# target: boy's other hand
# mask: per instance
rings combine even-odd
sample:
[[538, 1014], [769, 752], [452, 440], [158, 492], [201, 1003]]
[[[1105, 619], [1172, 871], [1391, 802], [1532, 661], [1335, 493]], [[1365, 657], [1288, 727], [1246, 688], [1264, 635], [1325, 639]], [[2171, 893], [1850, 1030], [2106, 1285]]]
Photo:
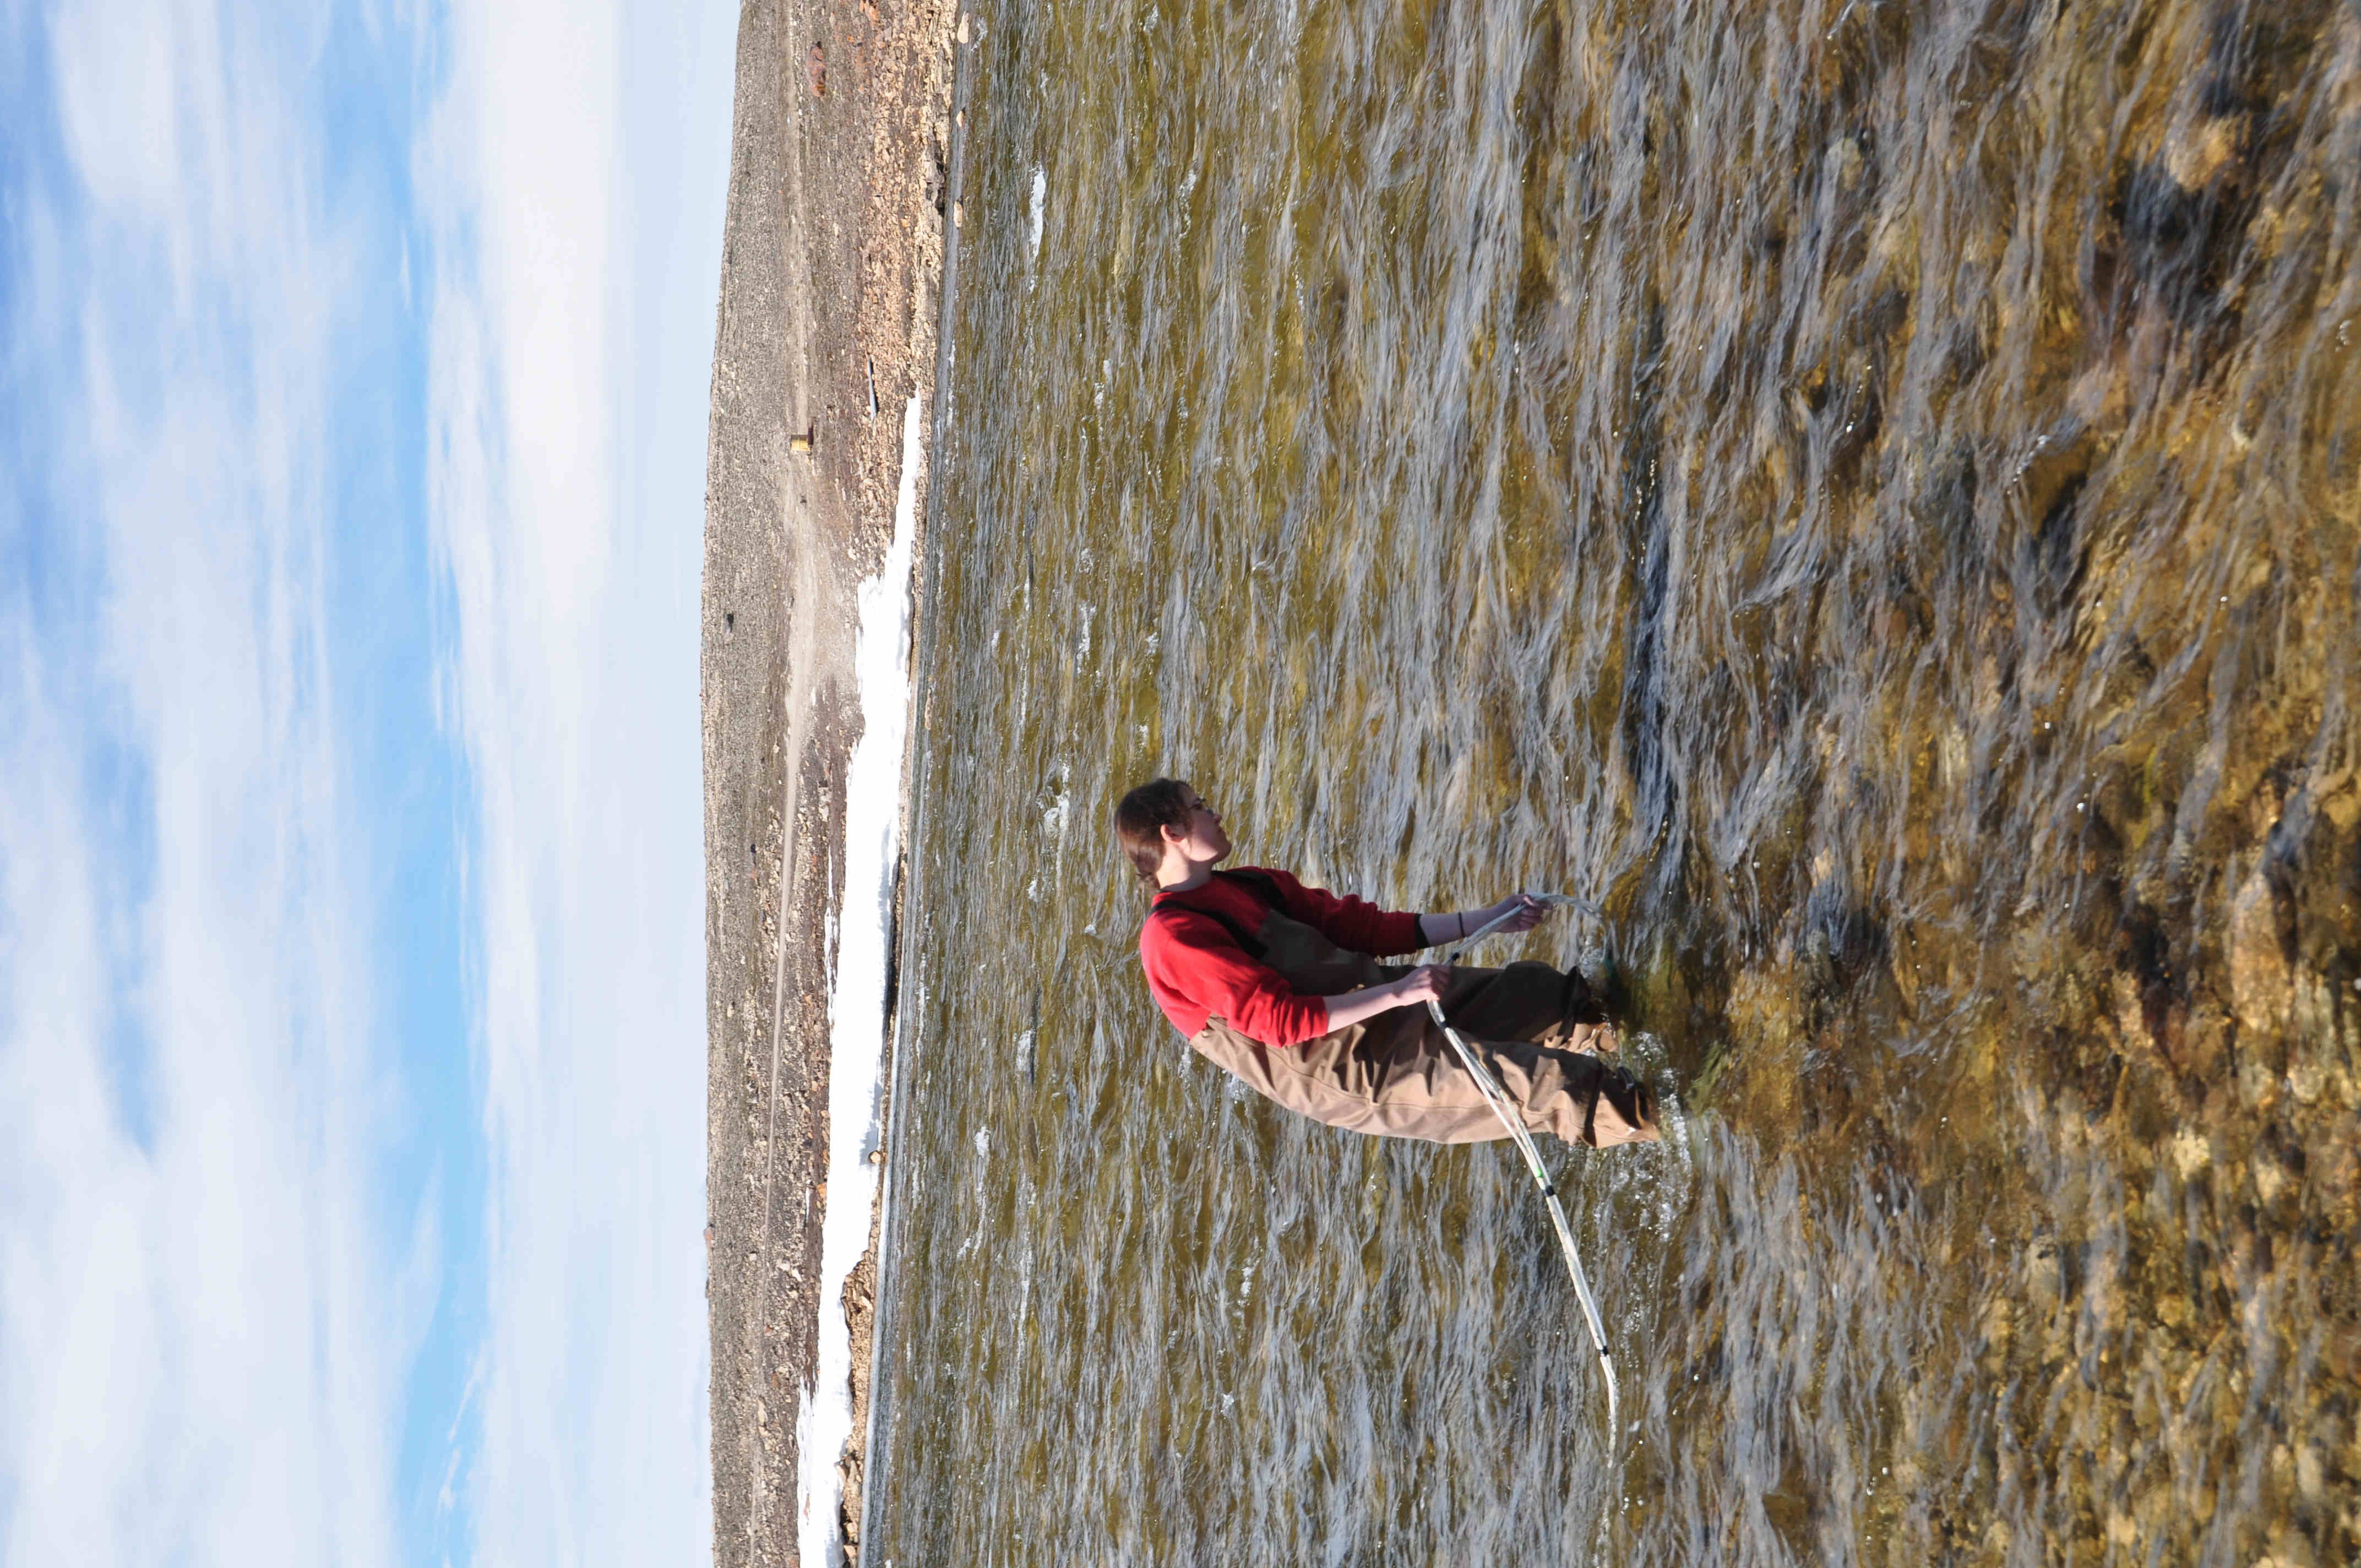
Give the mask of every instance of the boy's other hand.
[[1487, 908], [1482, 925], [1488, 925], [1493, 920], [1506, 918], [1504, 924], [1498, 928], [1500, 933], [1520, 933], [1530, 930], [1538, 925], [1550, 907], [1545, 903], [1520, 891]]
[[1451, 970], [1444, 965], [1423, 965], [1396, 981], [1398, 1004], [1404, 1006], [1419, 1005], [1430, 1001], [1439, 1002], [1448, 982]]

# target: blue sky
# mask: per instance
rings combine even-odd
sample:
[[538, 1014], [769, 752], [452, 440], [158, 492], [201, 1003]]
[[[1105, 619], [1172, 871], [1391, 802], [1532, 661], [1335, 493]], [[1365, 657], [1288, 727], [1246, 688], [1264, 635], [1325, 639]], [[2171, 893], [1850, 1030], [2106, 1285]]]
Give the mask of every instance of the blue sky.
[[706, 406], [728, 149], [735, 10], [533, 5], [216, 8], [166, 0], [0, 4], [0, 1562], [645, 1563], [707, 1555], [701, 858], [696, 647]]

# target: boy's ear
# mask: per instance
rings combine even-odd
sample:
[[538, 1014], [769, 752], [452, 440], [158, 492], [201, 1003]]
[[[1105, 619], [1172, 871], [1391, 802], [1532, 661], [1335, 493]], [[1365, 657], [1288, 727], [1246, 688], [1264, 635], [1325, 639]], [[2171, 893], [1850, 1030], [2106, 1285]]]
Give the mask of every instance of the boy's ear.
[[1187, 839], [1187, 828], [1170, 824], [1161, 824], [1159, 828], [1159, 836], [1167, 844], [1179, 844]]

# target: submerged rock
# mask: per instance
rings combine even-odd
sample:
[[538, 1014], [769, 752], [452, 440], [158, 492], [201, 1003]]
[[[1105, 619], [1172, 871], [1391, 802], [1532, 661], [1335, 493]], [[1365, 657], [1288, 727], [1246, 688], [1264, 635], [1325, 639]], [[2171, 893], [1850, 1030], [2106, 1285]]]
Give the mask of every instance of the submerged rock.
[[2259, 864], [2239, 889], [2232, 906], [2228, 936], [2227, 963], [2233, 1004], [2241, 1023], [2250, 1028], [2276, 1033], [2287, 1027], [2293, 981], [2282, 943], [2277, 894]]

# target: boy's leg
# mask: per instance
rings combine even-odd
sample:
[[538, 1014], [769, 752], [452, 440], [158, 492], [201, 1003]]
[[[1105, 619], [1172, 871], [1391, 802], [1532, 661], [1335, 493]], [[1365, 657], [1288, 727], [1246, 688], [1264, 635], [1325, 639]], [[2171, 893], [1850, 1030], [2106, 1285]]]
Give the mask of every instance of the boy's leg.
[[1658, 1140], [1653, 1095], [1625, 1069], [1602, 1060], [1597, 1056], [1530, 1041], [1470, 1040], [1470, 1044], [1522, 1113], [1528, 1129], [1549, 1132], [1563, 1141], [1600, 1147]]
[[1466, 1038], [1493, 1041], [1523, 1041], [1586, 1053], [1598, 1049], [1615, 1050], [1614, 1029], [1594, 992], [1578, 970], [1561, 970], [1539, 962], [1516, 962], [1500, 969], [1457, 969], [1442, 1002], [1446, 1021]]
[[[1442, 1032], [1422, 1008], [1398, 1010], [1292, 1047], [1274, 1051], [1213, 1021], [1191, 1045], [1276, 1103], [1325, 1124], [1361, 1133], [1447, 1143], [1487, 1141], [1505, 1136], [1505, 1130]], [[1520, 964], [1502, 970], [1460, 970], [1446, 998], [1446, 1015], [1485, 1060], [1532, 1129], [1599, 1146], [1654, 1138], [1653, 1099], [1629, 1074], [1584, 1052], [1602, 1016], [1582, 980], [1537, 964]], [[1512, 1029], [1538, 1038], [1517, 1038]]]
[[1444, 1143], [1487, 1141], [1507, 1135], [1493, 1110], [1422, 1009], [1402, 1009], [1290, 1047], [1271, 1048], [1214, 1020], [1191, 1042], [1193, 1047], [1276, 1104], [1324, 1124], [1357, 1133]]
[[1604, 1009], [1578, 970], [1561, 971], [1540, 962], [1519, 962], [1496, 970], [1466, 969], [1456, 971], [1443, 1003], [1447, 1022], [1483, 1056], [1512, 1102], [1523, 1108], [1528, 1127], [1550, 1132], [1563, 1140], [1604, 1146], [1657, 1139], [1653, 1095], [1627, 1071], [1597, 1059], [1594, 1051], [1616, 1047]]

